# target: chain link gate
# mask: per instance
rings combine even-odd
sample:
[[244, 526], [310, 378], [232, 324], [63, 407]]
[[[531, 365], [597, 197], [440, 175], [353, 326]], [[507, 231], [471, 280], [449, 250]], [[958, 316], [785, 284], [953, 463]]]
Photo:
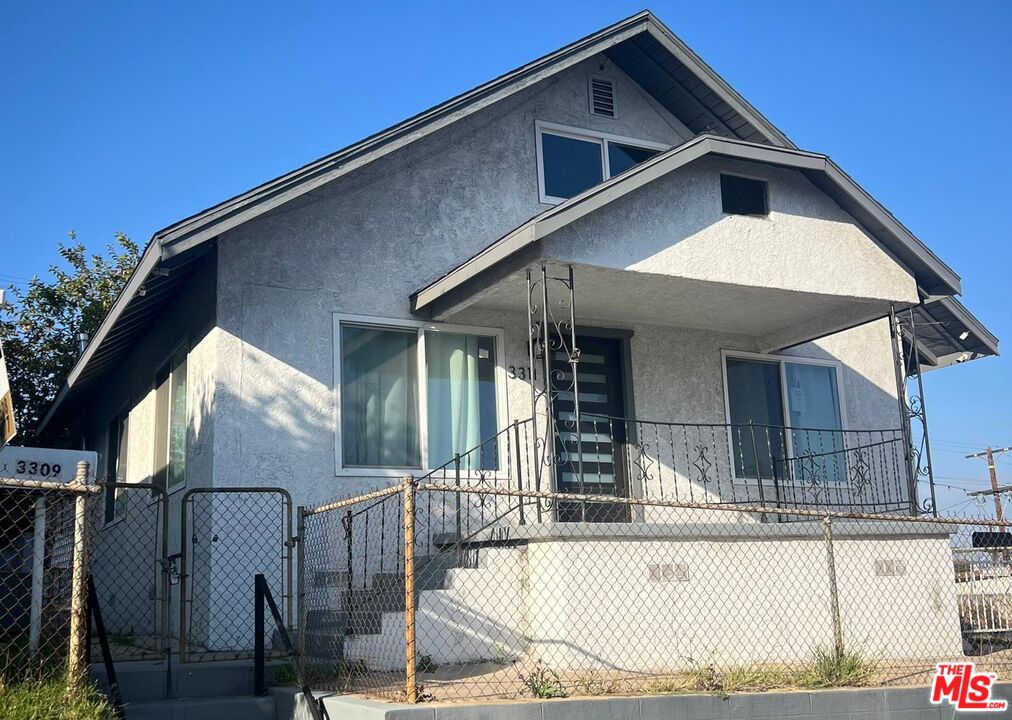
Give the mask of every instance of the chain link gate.
[[[254, 652], [254, 576], [261, 573], [280, 604], [288, 629], [293, 629], [292, 586], [292, 499], [287, 491], [278, 487], [241, 488], [198, 488], [187, 491], [181, 500], [180, 549], [179, 657], [181, 662], [194, 662], [253, 658]], [[265, 643], [269, 656], [283, 654], [283, 650], [274, 648], [273, 633], [268, 627]]]
[[[169, 632], [169, 565], [166, 560], [168, 541], [168, 499], [164, 490], [152, 484], [104, 482], [102, 494], [93, 508], [95, 530], [92, 571], [97, 598], [102, 611], [113, 659], [119, 661], [160, 659], [166, 655]], [[93, 643], [92, 658], [98, 660], [100, 647]]]

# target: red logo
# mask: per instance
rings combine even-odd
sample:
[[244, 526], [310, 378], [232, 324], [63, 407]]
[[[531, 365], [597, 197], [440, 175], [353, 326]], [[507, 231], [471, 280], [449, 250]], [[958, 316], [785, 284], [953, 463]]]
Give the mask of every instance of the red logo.
[[1009, 702], [1003, 699], [991, 699], [992, 687], [997, 678], [995, 673], [976, 672], [974, 663], [938, 663], [931, 691], [931, 703], [938, 704], [947, 701], [960, 711], [983, 711], [1006, 710]]

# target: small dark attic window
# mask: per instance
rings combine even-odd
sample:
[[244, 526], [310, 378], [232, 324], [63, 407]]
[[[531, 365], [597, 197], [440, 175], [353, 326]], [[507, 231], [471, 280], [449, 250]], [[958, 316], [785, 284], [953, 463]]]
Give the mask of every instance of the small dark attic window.
[[724, 213], [747, 215], [768, 215], [767, 183], [764, 181], [730, 175], [720, 174], [722, 208]]

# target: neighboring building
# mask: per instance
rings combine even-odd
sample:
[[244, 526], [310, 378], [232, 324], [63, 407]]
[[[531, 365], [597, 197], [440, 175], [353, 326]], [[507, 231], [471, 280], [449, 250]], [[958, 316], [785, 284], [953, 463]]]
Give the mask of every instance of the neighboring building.
[[[643, 12], [364, 140], [155, 233], [129, 283], [69, 376], [42, 426], [72, 427], [105, 458], [102, 472], [128, 483], [150, 482], [167, 490], [174, 518], [182, 490], [277, 485], [307, 506], [389, 485], [407, 473], [423, 475], [463, 453], [466, 477], [503, 468], [502, 447], [492, 439], [519, 420], [526, 440], [559, 423], [547, 446], [566, 459], [549, 472], [526, 466], [526, 482], [563, 491], [891, 512], [929, 510], [931, 487], [911, 471], [904, 381], [909, 373], [997, 354], [997, 340], [954, 298], [962, 291], [959, 276], [826, 156], [799, 149], [651, 15]], [[530, 330], [562, 346], [548, 353], [552, 378], [571, 374], [570, 310], [575, 318], [581, 426], [573, 433], [573, 388], [532, 395], [531, 381], [544, 382], [544, 360], [529, 353]], [[565, 503], [543, 521], [691, 522], [687, 514], [605, 511]], [[948, 623], [936, 647], [958, 647], [958, 629]], [[169, 554], [179, 551], [178, 519], [170, 520]], [[545, 573], [561, 561], [541, 545]], [[952, 559], [932, 545], [923, 552], [950, 565]], [[940, 567], [930, 563], [914, 571], [932, 579]], [[116, 493], [111, 494], [106, 520], [117, 519]], [[482, 652], [463, 650], [449, 660], [465, 661]]]

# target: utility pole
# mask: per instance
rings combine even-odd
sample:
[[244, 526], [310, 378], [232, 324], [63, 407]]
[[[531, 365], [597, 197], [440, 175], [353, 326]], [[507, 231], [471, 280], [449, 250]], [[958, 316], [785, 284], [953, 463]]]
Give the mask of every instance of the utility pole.
[[1001, 497], [1001, 493], [1003, 489], [999, 487], [995, 463], [995, 454], [999, 455], [1012, 450], [1012, 446], [1002, 448], [994, 449], [987, 447], [983, 452], [967, 455], [965, 459], [981, 458], [985, 458], [987, 462], [989, 473], [996, 515], [998, 521], [1004, 521], [1004, 515]]

